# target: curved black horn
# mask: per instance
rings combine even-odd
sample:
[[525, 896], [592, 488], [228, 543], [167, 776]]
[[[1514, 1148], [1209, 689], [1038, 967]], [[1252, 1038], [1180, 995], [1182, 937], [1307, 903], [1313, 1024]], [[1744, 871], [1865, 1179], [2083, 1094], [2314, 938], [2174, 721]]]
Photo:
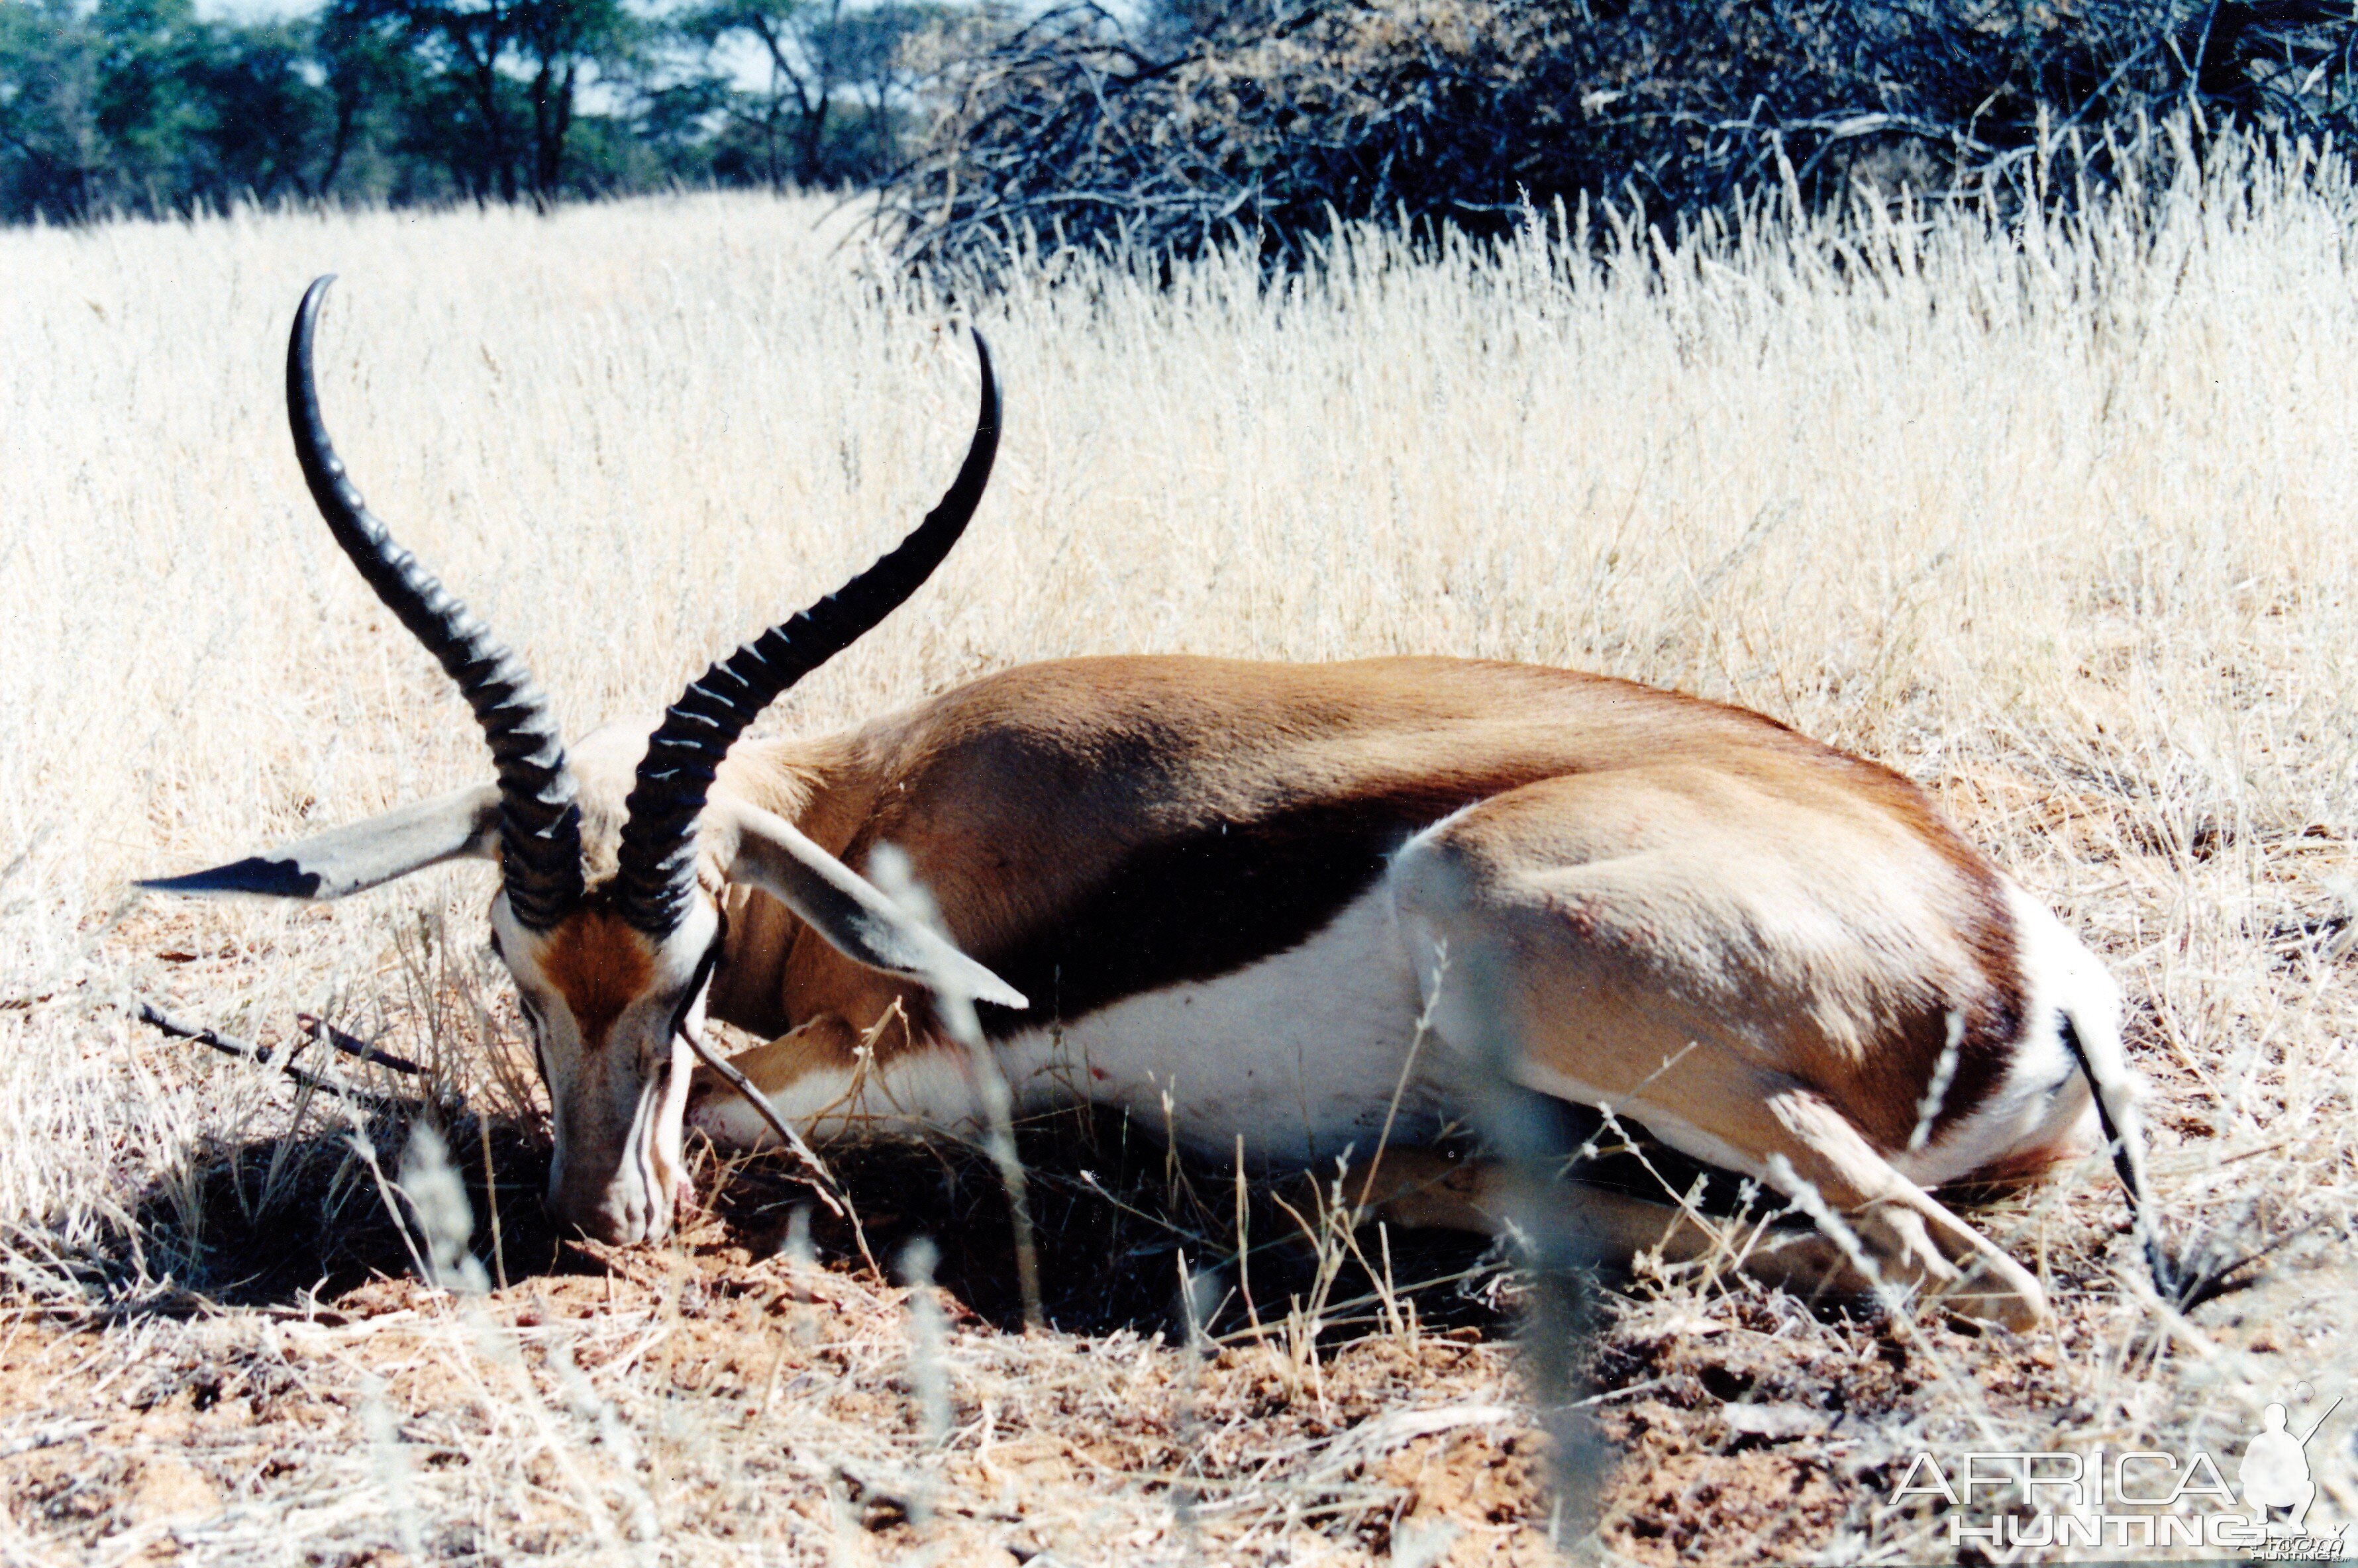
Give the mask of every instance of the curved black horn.
[[900, 544], [834, 593], [717, 662], [668, 709], [637, 770], [620, 843], [616, 907], [634, 928], [659, 937], [676, 928], [694, 880], [694, 831], [719, 764], [743, 730], [779, 695], [872, 628], [920, 587], [955, 545], [977, 508], [993, 464], [1001, 428], [1001, 394], [986, 342], [974, 332], [981, 382], [979, 420], [962, 467], [942, 500]]
[[334, 537], [380, 599], [439, 662], [458, 686], [487, 735], [496, 765], [501, 792], [501, 845], [505, 890], [517, 918], [532, 929], [548, 930], [579, 900], [583, 890], [579, 820], [574, 781], [547, 702], [522, 664], [372, 515], [343, 468], [323, 427], [312, 367], [312, 344], [318, 315], [333, 274], [313, 281], [299, 306], [289, 344], [287, 370], [288, 412], [297, 454], [308, 485]]

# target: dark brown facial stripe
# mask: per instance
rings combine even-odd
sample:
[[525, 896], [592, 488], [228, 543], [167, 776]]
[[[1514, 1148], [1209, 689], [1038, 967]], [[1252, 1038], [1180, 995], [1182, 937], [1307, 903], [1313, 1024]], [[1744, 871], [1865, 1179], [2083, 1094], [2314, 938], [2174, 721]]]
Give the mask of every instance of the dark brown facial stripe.
[[556, 928], [541, 960], [542, 974], [563, 999], [578, 1027], [584, 1050], [600, 1049], [620, 1012], [646, 990], [654, 975], [645, 940], [617, 914], [600, 901], [579, 907]]
[[1280, 810], [1255, 820], [1206, 822], [1126, 856], [1099, 883], [1058, 916], [998, 950], [979, 954], [983, 962], [1033, 1000], [1028, 1012], [985, 1007], [985, 1028], [997, 1038], [1048, 1022], [1074, 1020], [1128, 997], [1229, 974], [1300, 945], [1376, 883], [1389, 858], [1412, 834], [1476, 799], [1530, 780], [1520, 776], [1479, 783], [1426, 781], [1390, 792]]

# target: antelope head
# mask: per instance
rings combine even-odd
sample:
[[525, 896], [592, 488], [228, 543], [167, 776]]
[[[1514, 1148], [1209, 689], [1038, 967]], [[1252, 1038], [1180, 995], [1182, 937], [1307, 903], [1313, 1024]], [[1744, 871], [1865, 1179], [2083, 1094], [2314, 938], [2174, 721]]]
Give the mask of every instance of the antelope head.
[[334, 451], [321, 420], [312, 368], [313, 332], [330, 276], [307, 290], [288, 345], [287, 388], [294, 443], [307, 483], [334, 537], [374, 591], [457, 683], [488, 739], [498, 780], [209, 871], [139, 884], [169, 892], [331, 900], [455, 858], [494, 860], [502, 880], [490, 909], [492, 944], [514, 979], [552, 1106], [555, 1138], [547, 1199], [557, 1217], [596, 1239], [629, 1244], [663, 1235], [683, 1185], [682, 1114], [712, 974], [723, 953], [719, 891], [732, 881], [768, 892], [850, 959], [899, 976], [951, 979], [975, 995], [1020, 1008], [1024, 1000], [781, 818], [711, 788], [730, 745], [776, 696], [874, 626], [919, 587], [957, 541], [983, 493], [1001, 426], [999, 388], [979, 335], [981, 407], [968, 455], [945, 498], [902, 543], [832, 595], [718, 661], [672, 705], [647, 743], [622, 811], [611, 874], [594, 883], [584, 859], [584, 818], [574, 773], [545, 697], [521, 663], [371, 514]]

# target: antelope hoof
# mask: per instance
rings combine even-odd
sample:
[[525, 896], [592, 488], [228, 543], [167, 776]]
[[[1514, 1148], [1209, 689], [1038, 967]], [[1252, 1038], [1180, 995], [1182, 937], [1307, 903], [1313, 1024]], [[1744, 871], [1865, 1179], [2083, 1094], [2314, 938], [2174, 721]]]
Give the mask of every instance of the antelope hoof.
[[1934, 1299], [1945, 1310], [1964, 1318], [1996, 1325], [2018, 1335], [2039, 1327], [2049, 1314], [2043, 1289], [2008, 1259], [2005, 1270], [1988, 1266], [1987, 1260], [1976, 1260], [1963, 1283], [1937, 1292]]

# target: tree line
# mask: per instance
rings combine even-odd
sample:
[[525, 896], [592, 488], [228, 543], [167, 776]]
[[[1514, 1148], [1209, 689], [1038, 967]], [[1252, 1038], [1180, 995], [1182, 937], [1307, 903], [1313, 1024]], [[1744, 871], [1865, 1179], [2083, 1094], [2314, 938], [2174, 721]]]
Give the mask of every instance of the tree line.
[[0, 221], [75, 222], [114, 211], [179, 212], [245, 200], [289, 199], [410, 203], [469, 199], [538, 202], [687, 183], [824, 186], [870, 181], [895, 163], [912, 110], [903, 45], [944, 15], [937, 0], [675, 0], [657, 10], [616, 0], [332, 0], [308, 16], [244, 21], [200, 16], [192, 0], [0, 0]]
[[0, 0], [0, 222], [185, 211], [249, 200], [550, 201], [682, 184], [883, 187], [880, 217], [912, 263], [984, 268], [1043, 244], [1181, 254], [1238, 242], [1294, 261], [1337, 219], [1388, 216], [1417, 225], [1503, 232], [1534, 207], [1595, 191], [1679, 213], [1730, 205], [1763, 189], [1838, 203], [1854, 185], [2039, 199], [2056, 150], [2099, 180], [2165, 122], [2348, 146], [2358, 134], [2358, 17], [2343, 0], [1130, 0], [1119, 10], [1080, 0], [327, 0], [309, 15], [244, 22], [200, 16], [193, 0]]

